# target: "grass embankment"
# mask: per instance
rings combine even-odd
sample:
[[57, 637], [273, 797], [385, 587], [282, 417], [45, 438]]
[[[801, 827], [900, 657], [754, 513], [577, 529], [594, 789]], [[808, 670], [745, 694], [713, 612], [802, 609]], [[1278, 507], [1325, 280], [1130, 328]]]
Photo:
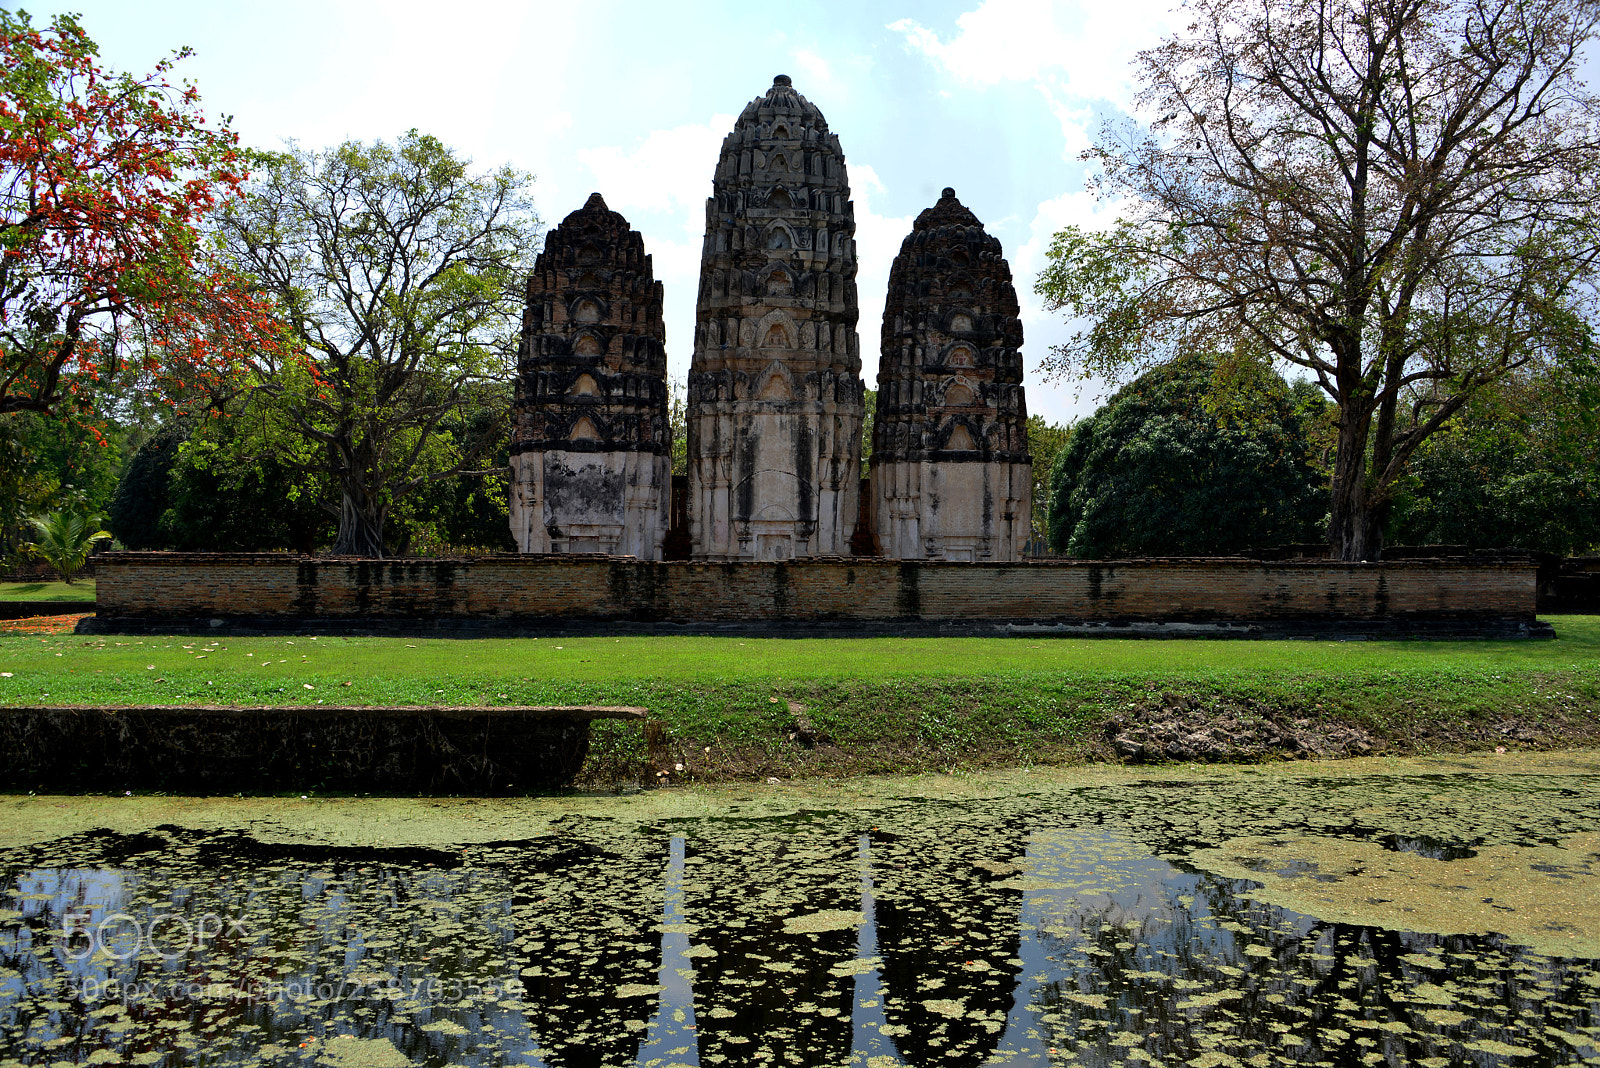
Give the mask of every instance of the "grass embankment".
[[765, 639], [658, 637], [533, 639], [273, 638], [0, 636], [0, 705], [73, 704], [632, 704], [650, 709], [645, 739], [636, 725], [597, 724], [587, 775], [596, 782], [668, 772], [671, 778], [726, 779], [902, 772], [1114, 758], [1108, 726], [1178, 718], [1190, 724], [1295, 724], [1308, 731], [1353, 730], [1387, 752], [1546, 747], [1600, 742], [1600, 617], [1557, 617], [1555, 641], [1363, 642], [1058, 639]]
[[71, 585], [60, 582], [40, 582], [0, 583], [0, 601], [93, 603], [96, 598], [95, 584], [93, 580], [77, 579]]

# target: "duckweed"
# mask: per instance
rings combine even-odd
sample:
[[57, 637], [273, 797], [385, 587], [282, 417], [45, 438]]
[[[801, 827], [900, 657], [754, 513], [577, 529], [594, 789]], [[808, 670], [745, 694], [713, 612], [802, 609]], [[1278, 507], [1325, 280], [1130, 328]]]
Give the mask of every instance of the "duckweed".
[[1572, 756], [1369, 762], [1303, 768], [1061, 772], [775, 789], [738, 788], [622, 797], [473, 801], [18, 799], [0, 804], [0, 1066], [58, 1064], [373, 1066], [424, 1065], [865, 1065], [1271, 1066], [1320, 1063], [1444, 1067], [1600, 1064], [1600, 758]]

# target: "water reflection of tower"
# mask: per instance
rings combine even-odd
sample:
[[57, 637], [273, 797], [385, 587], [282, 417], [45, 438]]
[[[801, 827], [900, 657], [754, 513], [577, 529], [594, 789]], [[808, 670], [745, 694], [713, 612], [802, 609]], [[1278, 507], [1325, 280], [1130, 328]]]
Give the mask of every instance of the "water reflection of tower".
[[[583, 842], [568, 842], [517, 872], [512, 909], [537, 923], [517, 932], [527, 955], [523, 974], [525, 1010], [550, 1068], [586, 1068], [635, 1062], [645, 1037], [658, 979], [656, 929], [660, 921], [661, 899], [647, 890], [659, 885], [667, 858], [667, 843], [648, 838], [621, 837], [608, 841], [605, 851]], [[560, 907], [552, 907], [551, 898], [560, 898]]]
[[849, 976], [858, 941], [860, 891], [854, 835], [834, 827], [824, 829], [767, 821], [710, 827], [687, 842], [683, 916], [694, 928], [694, 989], [700, 1063], [835, 1063], [850, 1050], [853, 985]]
[[694, 1001], [693, 949], [688, 938], [694, 927], [686, 922], [684, 911], [685, 838], [676, 835], [671, 840], [669, 857], [665, 872], [661, 930], [661, 962], [658, 976], [660, 992], [657, 1012], [648, 1025], [646, 1040], [638, 1055], [638, 1062], [647, 1065], [665, 1063], [690, 1066], [699, 1065], [697, 1025]]
[[1027, 832], [1019, 820], [996, 824], [977, 813], [953, 811], [921, 833], [897, 835], [877, 830], [871, 836], [878, 941], [886, 990], [885, 1017], [907, 1062], [976, 1067], [986, 1062], [997, 1048], [1013, 1005], [1019, 971], [1021, 891], [1005, 881], [1018, 870], [1011, 862], [1025, 855]]

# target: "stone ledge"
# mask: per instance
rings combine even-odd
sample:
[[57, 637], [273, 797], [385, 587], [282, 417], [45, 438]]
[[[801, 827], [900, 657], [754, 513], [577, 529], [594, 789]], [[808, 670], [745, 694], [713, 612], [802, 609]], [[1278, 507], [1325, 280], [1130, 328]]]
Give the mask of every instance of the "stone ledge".
[[308, 706], [266, 707], [216, 706], [45, 706], [0, 708], [0, 790], [111, 792], [136, 789], [191, 795], [325, 791], [379, 793], [488, 795], [559, 789], [573, 782], [587, 754], [590, 722], [596, 719], [643, 720], [645, 709], [614, 706]]
[[635, 706], [501, 706], [385, 705], [379, 706], [312, 704], [271, 706], [221, 705], [103, 705], [0, 706], [0, 715], [15, 713], [122, 713], [202, 715], [209, 714], [246, 715], [295, 714], [390, 716], [440, 716], [456, 719], [503, 715], [542, 718], [564, 717], [585, 720], [644, 720], [648, 709]]

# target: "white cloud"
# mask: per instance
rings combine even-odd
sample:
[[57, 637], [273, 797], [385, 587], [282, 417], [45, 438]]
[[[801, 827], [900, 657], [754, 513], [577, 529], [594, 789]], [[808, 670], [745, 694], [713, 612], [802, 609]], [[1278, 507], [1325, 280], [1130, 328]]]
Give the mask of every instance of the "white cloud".
[[611, 207], [626, 214], [632, 210], [686, 214], [688, 229], [703, 229], [703, 201], [710, 195], [713, 172], [724, 137], [732, 129], [735, 117], [720, 113], [704, 123], [651, 131], [630, 151], [615, 146], [581, 149], [575, 155], [595, 177], [595, 188], [603, 194]]
[[1134, 60], [1137, 52], [1153, 45], [1171, 28], [1174, 0], [1124, 0], [1116, 4], [1041, 0], [983, 0], [979, 7], [956, 18], [956, 32], [948, 39], [908, 17], [886, 27], [904, 36], [907, 46], [968, 86], [981, 88], [1008, 82], [1032, 83], [1042, 94], [1061, 127], [1066, 144], [1064, 155], [1072, 159], [1089, 143], [1094, 102], [1106, 102], [1131, 112], [1136, 89]]
[[1124, 0], [1116, 4], [1042, 0], [983, 0], [979, 7], [956, 18], [957, 32], [947, 40], [908, 17], [887, 26], [904, 35], [911, 49], [923, 53], [954, 76], [972, 85], [992, 85], [1007, 81], [1032, 81], [1051, 76], [1059, 79], [1063, 89], [1073, 96], [1124, 104], [1132, 99], [1134, 54], [1156, 43], [1172, 26], [1174, 0]]
[[850, 164], [849, 171], [855, 208], [856, 242], [858, 254], [857, 287], [859, 313], [858, 330], [862, 360], [862, 378], [868, 388], [876, 389], [882, 321], [890, 267], [914, 221], [912, 216], [899, 217], [879, 215], [873, 209], [873, 197], [887, 194], [887, 187], [870, 165]]
[[802, 85], [812, 86], [812, 92], [825, 91], [834, 87], [835, 78], [832, 66], [829, 62], [817, 53], [808, 49], [799, 49], [794, 54], [797, 74]]

